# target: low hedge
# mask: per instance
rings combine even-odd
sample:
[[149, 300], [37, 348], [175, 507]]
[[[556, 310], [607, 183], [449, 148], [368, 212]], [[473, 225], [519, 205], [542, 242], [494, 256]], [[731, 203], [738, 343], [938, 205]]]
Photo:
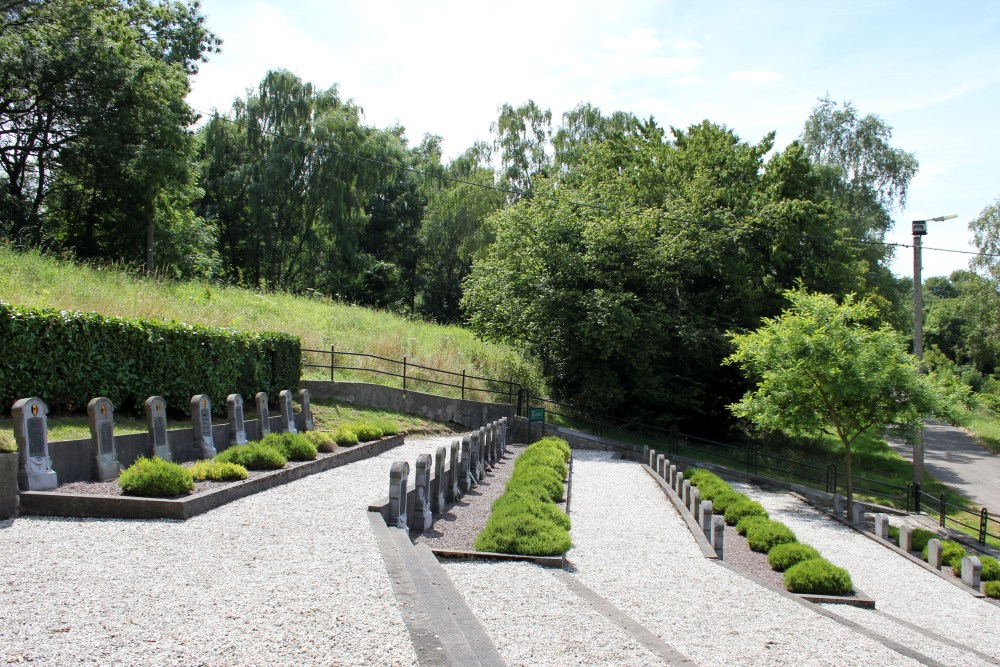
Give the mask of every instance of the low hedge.
[[276, 448], [258, 441], [239, 446], [232, 446], [217, 455], [214, 460], [225, 463], [234, 463], [240, 465], [249, 470], [273, 470], [283, 468], [287, 462], [286, 457]]
[[[935, 533], [927, 530], [918, 528], [913, 530], [911, 533], [911, 546], [912, 550], [917, 551], [924, 552], [930, 539], [939, 538]], [[924, 557], [926, 560], [926, 555]]]
[[319, 452], [330, 453], [336, 449], [337, 444], [333, 433], [325, 431], [311, 431], [304, 434], [313, 444]]
[[736, 525], [736, 529], [739, 534], [746, 537], [748, 531], [756, 524], [766, 522], [770, 520], [769, 517], [754, 515], [743, 517]]
[[853, 592], [853, 586], [849, 573], [845, 570], [835, 566], [825, 559], [821, 558], [814, 558], [797, 563], [785, 571], [784, 581], [786, 589], [793, 593], [823, 595], [847, 595]]
[[[981, 569], [980, 573], [981, 581], [996, 581], [1000, 580], [1000, 562], [992, 556], [975, 554], [980, 561], [981, 565]], [[952, 561], [951, 568], [953, 574], [957, 577], [961, 577], [961, 565], [962, 557]]]
[[194, 488], [194, 482], [190, 470], [178, 464], [166, 461], [157, 457], [152, 458], [140, 457], [137, 461], [121, 473], [118, 480], [119, 486], [124, 494], [145, 497], [172, 497], [191, 492]]
[[246, 479], [248, 475], [247, 469], [241, 465], [213, 460], [198, 460], [189, 469], [194, 481], [236, 481]]
[[722, 513], [727, 524], [731, 526], [737, 525], [743, 518], [750, 516], [758, 516], [767, 518], [769, 515], [766, 509], [758, 502], [743, 496], [735, 502], [730, 503]]
[[800, 562], [820, 557], [819, 552], [811, 546], [795, 542], [789, 543], [779, 544], [770, 549], [768, 553], [768, 562], [772, 569], [779, 572], [783, 572]]
[[359, 442], [358, 434], [348, 427], [344, 426], [340, 426], [333, 434], [333, 439], [338, 446], [350, 446], [357, 445]]
[[751, 524], [746, 535], [751, 550], [764, 553], [768, 553], [775, 545], [797, 542], [795, 534], [786, 526], [778, 521], [767, 520], [762, 522]]
[[[478, 551], [543, 556], [563, 555], [573, 545], [569, 534], [570, 518], [553, 503], [563, 498], [563, 478], [551, 463], [556, 460], [563, 465], [563, 448], [547, 438], [528, 447], [519, 458], [503, 495], [494, 502], [487, 522], [475, 540], [474, 547]], [[526, 456], [525, 463], [519, 463]]]
[[377, 440], [383, 437], [384, 433], [378, 425], [369, 421], [364, 421], [360, 422], [355, 422], [349, 425], [350, 430], [356, 434], [359, 441], [366, 442]]
[[258, 442], [262, 445], [272, 447], [278, 451], [286, 460], [301, 461], [315, 460], [317, 454], [317, 448], [308, 437], [300, 433], [271, 433]]
[[94, 396], [107, 396], [120, 411], [141, 413], [146, 399], [153, 394], [163, 396], [170, 411], [187, 413], [192, 395], [209, 394], [217, 414], [223, 414], [226, 395], [236, 392], [247, 398], [262, 390], [275, 397], [281, 389], [297, 389], [301, 374], [301, 345], [298, 337], [282, 333], [257, 333], [225, 328], [144, 319], [111, 317], [93, 313], [19, 307], [0, 302], [0, 349], [17, 350], [20, 363], [7, 364], [0, 376], [0, 409], [6, 412], [17, 398], [40, 396], [54, 412], [81, 409]]
[[548, 436], [537, 441], [533, 444], [549, 449], [553, 449], [561, 453], [565, 462], [569, 461], [571, 457], [571, 449], [569, 443], [562, 439], [552, 436]]
[[1000, 599], [1000, 581], [988, 581], [983, 584], [982, 591], [986, 596], [995, 599]]

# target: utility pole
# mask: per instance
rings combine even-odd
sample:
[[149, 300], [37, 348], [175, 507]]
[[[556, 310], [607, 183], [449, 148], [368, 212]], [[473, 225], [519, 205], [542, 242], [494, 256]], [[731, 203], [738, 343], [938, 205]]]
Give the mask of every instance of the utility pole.
[[[939, 222], [956, 218], [956, 213], [923, 220], [912, 221], [913, 246], [914, 253], [913, 266], [914, 296], [914, 354], [920, 361], [919, 369], [921, 373], [926, 372], [923, 362], [923, 308], [921, 271], [922, 267], [922, 236], [927, 235], [927, 222]], [[917, 441], [914, 446], [913, 465], [913, 481], [917, 486], [917, 493], [922, 484], [924, 475], [924, 429], [922, 423]]]

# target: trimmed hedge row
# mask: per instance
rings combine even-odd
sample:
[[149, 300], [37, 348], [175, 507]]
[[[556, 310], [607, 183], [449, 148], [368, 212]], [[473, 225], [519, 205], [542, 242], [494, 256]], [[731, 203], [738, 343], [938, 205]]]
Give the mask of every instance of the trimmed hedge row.
[[718, 476], [706, 470], [694, 468], [686, 472], [686, 478], [699, 489], [700, 499], [713, 501], [713, 511], [723, 514], [728, 525], [735, 525], [738, 532], [746, 537], [751, 550], [768, 554], [769, 565], [776, 571], [784, 573], [785, 589], [795, 593], [826, 595], [845, 595], [853, 592], [853, 586], [848, 571], [835, 566], [825, 559], [812, 547], [799, 543], [793, 532], [784, 524], [770, 519], [764, 507], [759, 503], [738, 492]]
[[493, 503], [490, 516], [474, 543], [476, 551], [541, 556], [555, 556], [563, 554], [572, 546], [570, 535], [570, 518], [554, 504], [563, 499], [563, 481], [566, 475], [566, 464], [570, 456], [569, 445], [565, 441], [550, 437], [540, 440], [527, 448], [518, 459], [503, 495]]
[[81, 409], [93, 397], [106, 396], [122, 411], [139, 413], [149, 395], [161, 395], [171, 411], [187, 413], [192, 395], [208, 393], [218, 414], [224, 412], [226, 395], [237, 392], [247, 398], [262, 390], [275, 398], [281, 389], [298, 389], [301, 373], [301, 345], [297, 336], [271, 332], [255, 333], [232, 329], [144, 319], [111, 317], [93, 313], [17, 307], [0, 302], [0, 349], [4, 349], [4, 363], [0, 369], [0, 410], [6, 412], [17, 398], [40, 396], [54, 411]]

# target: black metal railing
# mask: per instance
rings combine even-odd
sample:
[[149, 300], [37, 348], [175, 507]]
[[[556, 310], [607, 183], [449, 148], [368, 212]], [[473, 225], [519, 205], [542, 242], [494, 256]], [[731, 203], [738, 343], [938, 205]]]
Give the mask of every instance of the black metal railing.
[[918, 484], [911, 482], [908, 486], [909, 497], [913, 500], [914, 512], [924, 512], [931, 516], [936, 516], [940, 527], [947, 527], [974, 534], [979, 543], [985, 545], [989, 537], [1000, 542], [1000, 520], [990, 514], [989, 510], [984, 507], [977, 510], [961, 505], [950, 502], [945, 493], [934, 496], [923, 491]]

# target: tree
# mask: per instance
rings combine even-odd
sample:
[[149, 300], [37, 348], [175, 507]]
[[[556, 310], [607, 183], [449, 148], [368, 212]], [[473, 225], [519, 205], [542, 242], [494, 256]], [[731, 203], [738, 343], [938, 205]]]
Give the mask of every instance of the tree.
[[828, 433], [837, 436], [845, 450], [847, 508], [853, 500], [852, 471], [852, 446], [863, 433], [880, 433], [890, 426], [906, 431], [918, 428], [924, 415], [940, 413], [939, 402], [930, 382], [918, 372], [918, 360], [907, 352], [902, 337], [887, 325], [870, 326], [879, 314], [869, 299], [857, 300], [850, 294], [839, 305], [832, 296], [795, 289], [784, 292], [790, 304], [779, 316], [765, 319], [761, 327], [750, 333], [727, 333], [737, 350], [724, 361], [737, 366], [758, 384], [729, 409], [738, 417], [748, 419], [758, 428], [808, 434]]
[[491, 130], [495, 136], [495, 148], [499, 151], [502, 168], [502, 179], [508, 188], [527, 194], [531, 193], [536, 175], [545, 175], [551, 164], [551, 158], [546, 151], [550, 140], [552, 115], [550, 110], [540, 108], [532, 99], [516, 108], [509, 104], [502, 104], [497, 122], [491, 125]]

